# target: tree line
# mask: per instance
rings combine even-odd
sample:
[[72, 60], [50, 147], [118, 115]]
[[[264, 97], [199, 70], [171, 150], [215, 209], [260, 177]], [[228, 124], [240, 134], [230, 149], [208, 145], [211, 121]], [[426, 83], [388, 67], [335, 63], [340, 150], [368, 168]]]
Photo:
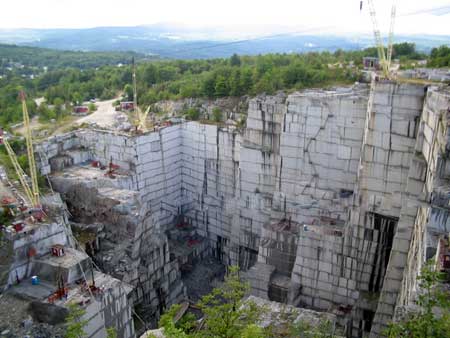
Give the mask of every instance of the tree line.
[[44, 48], [21, 46], [4, 44], [0, 44], [0, 72], [8, 67], [12, 68], [14, 67], [27, 68], [36, 72], [42, 71], [44, 67], [48, 70], [54, 70], [71, 67], [69, 68], [87, 69], [100, 67], [106, 65], [129, 64], [133, 56], [137, 60], [150, 58], [144, 54], [133, 52], [89, 52], [56, 50]]
[[[165, 60], [151, 61], [138, 59], [136, 68], [138, 87], [138, 102], [140, 106], [145, 107], [160, 100], [196, 97], [215, 98], [230, 96], [255, 95], [262, 93], [272, 94], [279, 90], [290, 91], [306, 88], [350, 83], [358, 79], [358, 69], [361, 65], [363, 56], [377, 56], [375, 47], [359, 51], [344, 51], [297, 54], [271, 54], [255, 56], [242, 56], [234, 55], [230, 58], [201, 60]], [[0, 126], [21, 121], [20, 103], [17, 98], [18, 91], [22, 88], [26, 90], [29, 97], [45, 96], [47, 104], [56, 106], [51, 112], [44, 106], [39, 108], [31, 101], [29, 107], [31, 114], [40, 114], [44, 119], [57, 118], [66, 112], [62, 109], [55, 109], [64, 105], [76, 105], [94, 98], [110, 99], [122, 92], [131, 95], [132, 69], [130, 64], [122, 66], [107, 64], [96, 67], [81, 68], [77, 63], [69, 63], [72, 67], [64, 67], [64, 63], [58, 68], [41, 73], [35, 78], [25, 77], [18, 73], [10, 72], [0, 78]], [[411, 61], [427, 57], [416, 51], [415, 45], [411, 43], [394, 44], [394, 58], [405, 58]], [[444, 46], [432, 51], [429, 62], [434, 66], [446, 65], [449, 47]], [[87, 56], [95, 60], [103, 58], [103, 53], [83, 53], [83, 57]], [[56, 54], [60, 53], [63, 60], [65, 52], [51, 51]], [[113, 52], [108, 62], [115, 59]]]

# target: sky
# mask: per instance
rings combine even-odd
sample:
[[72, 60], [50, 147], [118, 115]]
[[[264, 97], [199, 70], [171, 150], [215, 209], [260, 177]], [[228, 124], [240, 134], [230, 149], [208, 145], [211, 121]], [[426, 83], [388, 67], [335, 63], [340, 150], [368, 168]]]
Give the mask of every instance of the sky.
[[[360, 13], [360, 0], [187, 0], [32, 0], [10, 1], [3, 0], [0, 9], [0, 28], [83, 28], [105, 26], [133, 26], [160, 23], [174, 23], [191, 28], [199, 28], [220, 27], [231, 35], [242, 35], [243, 31], [257, 35], [261, 35], [306, 28], [335, 33], [372, 33], [372, 24], [369, 17], [367, 1], [363, 1], [363, 9]], [[397, 16], [395, 28], [396, 34], [435, 34], [450, 35], [450, 0], [397, 0]], [[380, 30], [384, 32], [389, 29], [391, 0], [372, 0], [375, 2]], [[426, 10], [445, 7], [438, 14]], [[413, 15], [404, 14], [421, 12]]]

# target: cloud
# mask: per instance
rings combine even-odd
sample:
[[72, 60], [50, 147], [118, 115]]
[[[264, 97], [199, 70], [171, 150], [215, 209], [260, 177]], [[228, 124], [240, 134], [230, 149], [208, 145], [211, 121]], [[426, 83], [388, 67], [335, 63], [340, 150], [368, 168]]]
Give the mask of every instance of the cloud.
[[[362, 32], [367, 33], [373, 31], [368, 11], [367, 0], [364, 0], [363, 11], [360, 11], [359, 1], [355, 0], [338, 1], [334, 0], [309, 1], [273, 0], [151, 0], [76, 0], [23, 0], [21, 1], [4, 1], [0, 15], [0, 28], [30, 27], [35, 28], [80, 28], [106, 26], [132, 26], [152, 24], [159, 22], [173, 22], [189, 26], [216, 27], [224, 27], [231, 32], [243, 33], [239, 27], [246, 27], [248, 34], [269, 35], [283, 30], [273, 31], [273, 27], [278, 25], [286, 27], [284, 31], [293, 31], [307, 27], [333, 26], [333, 33], [352, 32], [356, 34]], [[398, 9], [399, 17], [396, 23], [395, 32], [402, 33], [450, 34], [450, 25], [448, 19], [450, 8], [447, 0], [427, 0], [424, 11], [424, 0], [398, 0]], [[389, 27], [391, 0], [380, 0], [375, 2], [380, 29], [385, 32]], [[407, 13], [402, 18], [400, 13]]]

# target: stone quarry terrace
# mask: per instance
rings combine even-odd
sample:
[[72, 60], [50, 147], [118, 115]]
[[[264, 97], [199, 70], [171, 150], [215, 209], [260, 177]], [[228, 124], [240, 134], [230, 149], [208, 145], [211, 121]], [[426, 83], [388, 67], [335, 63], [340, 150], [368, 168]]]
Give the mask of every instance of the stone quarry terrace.
[[[127, 313], [126, 306], [133, 306], [143, 319], [155, 326], [159, 317], [170, 305], [201, 296], [192, 281], [204, 275], [205, 289], [220, 282], [226, 265], [238, 265], [251, 286], [251, 293], [258, 298], [329, 313], [335, 316], [337, 324], [348, 337], [377, 336], [399, 308], [408, 306], [417, 287], [416, 277], [425, 259], [443, 248], [438, 246], [448, 233], [448, 194], [441, 193], [439, 198], [430, 199], [431, 194], [447, 185], [450, 174], [447, 158], [447, 117], [450, 93], [444, 88], [389, 81], [380, 81], [332, 90], [309, 90], [289, 95], [261, 96], [250, 100], [245, 130], [191, 122], [185, 122], [139, 135], [106, 130], [84, 129], [49, 138], [36, 146], [39, 171], [50, 179], [54, 191], [60, 193], [69, 210], [74, 233], [86, 239], [80, 243], [104, 273], [120, 280], [126, 285], [114, 290], [127, 290], [129, 304], [121, 303]], [[134, 327], [122, 322], [129, 337], [134, 336]]]

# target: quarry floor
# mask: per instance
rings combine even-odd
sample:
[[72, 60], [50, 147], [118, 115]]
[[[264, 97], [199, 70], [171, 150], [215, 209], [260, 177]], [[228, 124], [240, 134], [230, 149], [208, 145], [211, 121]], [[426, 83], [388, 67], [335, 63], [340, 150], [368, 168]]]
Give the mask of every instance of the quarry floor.
[[182, 279], [187, 288], [187, 293], [190, 301], [195, 303], [199, 301], [201, 297], [211, 292], [214, 288], [219, 286], [223, 280], [225, 273], [225, 266], [212, 257], [207, 257], [194, 265], [192, 271], [184, 273]]
[[41, 338], [63, 338], [64, 331], [61, 327], [53, 326], [43, 323], [33, 322], [29, 308], [30, 308], [30, 301], [26, 299], [21, 299], [15, 295], [11, 295], [7, 293], [0, 294], [0, 338], [20, 338], [24, 337]]

